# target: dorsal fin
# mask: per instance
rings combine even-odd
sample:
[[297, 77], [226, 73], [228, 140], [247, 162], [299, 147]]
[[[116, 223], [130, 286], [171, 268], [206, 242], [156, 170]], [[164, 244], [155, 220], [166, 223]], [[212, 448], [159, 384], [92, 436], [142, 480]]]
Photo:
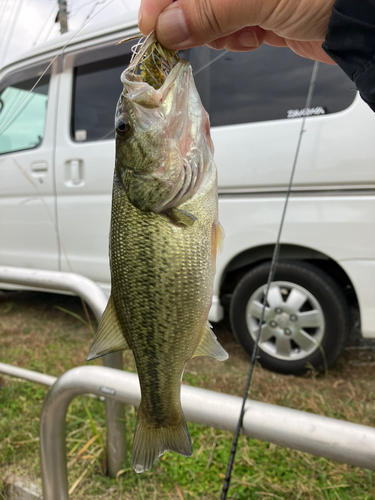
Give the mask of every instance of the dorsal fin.
[[193, 357], [200, 356], [210, 356], [220, 361], [228, 360], [228, 354], [220, 344], [217, 339], [215, 335], [211, 329], [211, 325], [207, 322], [204, 333], [200, 342], [193, 356]]
[[106, 308], [103, 314], [96, 334], [90, 348], [87, 359], [88, 361], [102, 356], [112, 352], [123, 350], [130, 349], [125, 339], [114, 305], [112, 297], [110, 297]]

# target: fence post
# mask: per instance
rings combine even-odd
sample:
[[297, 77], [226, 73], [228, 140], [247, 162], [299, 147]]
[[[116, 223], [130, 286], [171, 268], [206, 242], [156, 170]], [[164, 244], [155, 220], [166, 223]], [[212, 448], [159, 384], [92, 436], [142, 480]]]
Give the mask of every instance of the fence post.
[[[113, 399], [106, 398], [106, 416], [107, 438], [107, 472], [110, 477], [115, 478], [117, 473], [121, 467], [121, 463], [125, 457], [126, 453], [126, 434], [124, 421], [125, 413], [125, 406]], [[106, 367], [114, 368], [122, 371], [123, 367], [122, 352], [117, 352], [104, 356], [103, 363]]]

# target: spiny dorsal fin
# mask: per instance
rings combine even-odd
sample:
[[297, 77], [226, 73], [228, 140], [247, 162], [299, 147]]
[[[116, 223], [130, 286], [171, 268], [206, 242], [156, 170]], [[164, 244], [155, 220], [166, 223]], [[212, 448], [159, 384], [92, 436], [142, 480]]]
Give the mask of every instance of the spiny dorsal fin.
[[215, 335], [211, 329], [211, 325], [207, 322], [204, 334], [193, 356], [193, 357], [200, 356], [210, 356], [220, 361], [228, 360], [228, 354], [223, 348], [218, 341]]
[[88, 361], [102, 356], [112, 352], [123, 350], [130, 349], [126, 341], [114, 306], [112, 297], [110, 297], [106, 308], [102, 316], [97, 332], [91, 345], [87, 359]]

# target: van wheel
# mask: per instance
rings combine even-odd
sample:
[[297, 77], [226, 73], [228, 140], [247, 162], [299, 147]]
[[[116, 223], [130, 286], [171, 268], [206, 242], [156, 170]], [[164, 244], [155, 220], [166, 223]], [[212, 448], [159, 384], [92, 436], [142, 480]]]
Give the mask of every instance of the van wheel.
[[[273, 371], [289, 374], [303, 374], [311, 367], [324, 372], [325, 366], [330, 367], [342, 353], [350, 331], [350, 321], [348, 305], [339, 287], [325, 272], [310, 264], [298, 261], [282, 261], [277, 265], [274, 278], [269, 291], [261, 332], [259, 347], [260, 362], [262, 366]], [[230, 306], [230, 319], [233, 332], [246, 352], [251, 356], [260, 323], [263, 301], [271, 263], [265, 263], [254, 268], [242, 278], [235, 289]]]

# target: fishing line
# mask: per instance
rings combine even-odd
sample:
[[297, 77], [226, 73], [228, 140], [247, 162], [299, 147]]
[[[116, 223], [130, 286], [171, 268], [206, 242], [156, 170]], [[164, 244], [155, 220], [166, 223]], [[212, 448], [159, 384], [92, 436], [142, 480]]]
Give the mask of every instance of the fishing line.
[[95, 1], [93, 2], [92, 0], [90, 1], [85, 3], [77, 6], [74, 10], [73, 7], [73, 3], [71, 4], [70, 9], [69, 15], [74, 15], [80, 10], [88, 6], [92, 6], [95, 2]]
[[[284, 204], [280, 223], [274, 250], [266, 288], [263, 299], [261, 316], [259, 322], [259, 327], [252, 354], [247, 380], [243, 397], [241, 410], [233, 441], [221, 495], [221, 500], [226, 500], [230, 484], [238, 441], [242, 426], [248, 394], [258, 352], [258, 347], [260, 339], [268, 295], [271, 283], [273, 279], [278, 259], [280, 240], [290, 195], [301, 144], [302, 140], [302, 136], [305, 131], [304, 126], [305, 128], [306, 114], [302, 120], [300, 132], [297, 145]], [[315, 87], [319, 66], [319, 62], [315, 61], [310, 82], [309, 89], [306, 101], [305, 108], [310, 108]]]
[[9, 17], [9, 21], [5, 30], [4, 38], [4, 42], [1, 59], [0, 60], [0, 68], [3, 62], [8, 47], [10, 43], [12, 32], [16, 25], [20, 15], [22, 5], [24, 0], [19, 0], [19, 2], [15, 1], [13, 9]]
[[[50, 27], [49, 30], [44, 38], [42, 43], [44, 43], [48, 41], [50, 36], [52, 32], [56, 27], [55, 22], [52, 22]], [[54, 14], [52, 19], [56, 16]]]
[[131, 12], [131, 8], [129, 6], [126, 2], [126, 0], [121, 0], [121, 1], [127, 12]]
[[[78, 30], [73, 34], [62, 48], [58, 53], [52, 60], [33, 86], [21, 102], [14, 112], [15, 114], [27, 98], [33, 91], [43, 77], [47, 72], [58, 57], [62, 54], [65, 49], [70, 43], [90, 21], [97, 15], [105, 8], [109, 6], [114, 0], [110, 0], [109, 2], [104, 5], [101, 9], [92, 16], [88, 18]], [[0, 132], [2, 131], [14, 115], [12, 115], [6, 123], [0, 128]]]
[[195, 72], [194, 71], [193, 76], [195, 76], [208, 67], [222, 57], [227, 53], [229, 52], [229, 51], [225, 49], [224, 51], [220, 52], [220, 54], [211, 60], [200, 68]]
[[[41, 80], [58, 57], [63, 53], [65, 49], [70, 43], [89, 22], [105, 8], [109, 6], [114, 0], [111, 0], [103, 6], [100, 10], [93, 15], [87, 18], [80, 28], [71, 36], [67, 42], [53, 59], [30, 90], [19, 104], [10, 117], [0, 129], [0, 133], [4, 129], [16, 114], [19, 109]], [[38, 187], [30, 177], [14, 159], [13, 160], [20, 170], [25, 176], [27, 180], [31, 182], [36, 190], [50, 217], [59, 241], [60, 247], [63, 252], [71, 272], [73, 271], [66, 251], [60, 236], [56, 222], [53, 218], [51, 213], [42, 195], [40, 195]], [[81, 299], [82, 306], [89, 323], [91, 324], [89, 316], [87, 312], [86, 303]], [[20, 112], [22, 112], [21, 108]]]
[[107, 0], [97, 0], [95, 4], [89, 14], [87, 15], [86, 20], [87, 21], [92, 17], [90, 16], [95, 17], [93, 16], [92, 15], [96, 8], [100, 3], [104, 3], [105, 5], [106, 1]]
[[54, 5], [51, 10], [47, 17], [48, 21], [47, 20], [45, 24], [43, 24], [42, 28], [39, 32], [32, 45], [34, 47], [38, 42], [46, 27], [46, 25], [47, 27], [50, 21], [53, 29], [55, 23], [53, 22], [51, 22], [56, 16], [55, 12], [57, 9]]
[[14, 123], [18, 118], [22, 112], [26, 109], [33, 100], [35, 98], [36, 94], [34, 94], [30, 96], [30, 98], [23, 108], [19, 109], [19, 105], [18, 108], [17, 108], [1, 130], [7, 131]]
[[4, 17], [4, 15], [7, 10], [7, 8], [9, 0], [3, 0], [2, 4], [1, 2], [0, 5], [0, 19], [3, 19]]

